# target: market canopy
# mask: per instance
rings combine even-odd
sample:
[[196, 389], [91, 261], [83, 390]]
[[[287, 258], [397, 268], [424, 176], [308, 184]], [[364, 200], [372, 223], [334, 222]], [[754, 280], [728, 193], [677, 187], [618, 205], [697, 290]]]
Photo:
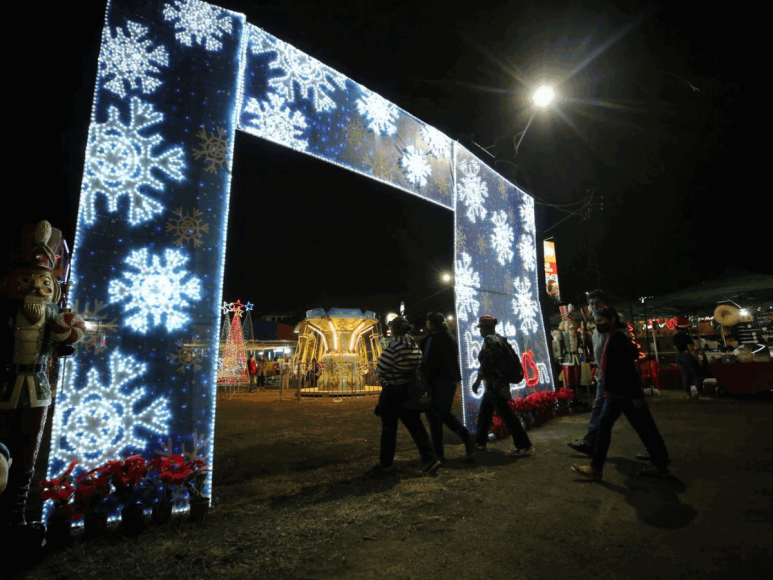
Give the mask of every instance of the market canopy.
[[643, 304], [641, 300], [619, 303], [619, 310], [628, 318], [632, 312], [637, 317], [644, 317], [646, 307], [646, 316], [650, 318], [665, 317], [677, 315], [691, 315], [700, 312], [713, 311], [717, 304], [730, 302], [740, 307], [753, 308], [773, 306], [773, 275], [752, 273], [738, 267], [730, 266], [718, 278], [699, 284], [693, 285], [677, 291], [647, 298]]

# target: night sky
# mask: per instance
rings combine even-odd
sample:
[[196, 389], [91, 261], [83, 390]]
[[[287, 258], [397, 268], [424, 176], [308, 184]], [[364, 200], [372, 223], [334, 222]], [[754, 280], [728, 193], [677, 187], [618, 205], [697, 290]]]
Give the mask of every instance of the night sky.
[[[321, 60], [447, 134], [536, 198], [538, 238], [554, 237], [563, 296], [571, 300], [599, 285], [623, 297], [667, 292], [717, 276], [730, 264], [772, 275], [770, 217], [764, 218], [762, 185], [748, 149], [761, 119], [748, 101], [758, 80], [745, 40], [748, 32], [738, 16], [719, 12], [708, 15], [647, 3], [583, 3], [421, 1], [310, 1], [242, 2], [230, 0], [215, 3], [246, 15], [249, 21]], [[453, 294], [439, 277], [452, 268], [452, 212], [334, 166], [241, 133], [236, 139], [224, 299], [255, 302], [257, 313], [293, 312], [320, 306], [358, 307], [384, 313], [404, 300], [411, 315], [435, 309], [453, 312]], [[43, 203], [26, 204], [22, 221], [49, 219], [72, 243], [105, 2], [97, 2], [76, 16], [64, 2], [45, 15], [41, 37], [51, 46], [45, 64], [58, 81], [19, 66], [19, 76], [28, 80], [20, 107], [32, 122], [21, 147], [38, 153], [21, 161], [34, 187], [17, 191], [25, 202], [31, 193], [41, 194]], [[564, 100], [552, 115], [534, 119], [515, 156], [514, 138], [528, 123], [525, 86], [542, 74], [561, 80]], [[553, 228], [570, 213], [583, 208], [592, 190], [592, 204]]]

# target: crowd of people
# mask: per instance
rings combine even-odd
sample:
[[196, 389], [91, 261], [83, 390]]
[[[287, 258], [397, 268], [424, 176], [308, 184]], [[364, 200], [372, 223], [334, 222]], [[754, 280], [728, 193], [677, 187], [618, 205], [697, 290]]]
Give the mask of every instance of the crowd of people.
[[[411, 334], [413, 327], [404, 317], [396, 317], [389, 324], [394, 339], [383, 351], [376, 370], [382, 390], [375, 412], [382, 424], [379, 461], [370, 471], [378, 476], [393, 473], [398, 423], [402, 422], [412, 437], [423, 463], [422, 474], [433, 475], [445, 462], [443, 435], [444, 424], [465, 444], [465, 458], [472, 459], [475, 453], [486, 449], [493, 412], [497, 413], [512, 436], [513, 446], [506, 455], [516, 458], [529, 457], [535, 449], [520, 421], [508, 403], [511, 397], [510, 384], [519, 382], [507, 369], [513, 358], [520, 369], [520, 361], [506, 339], [496, 332], [497, 319], [488, 315], [480, 316], [477, 327], [484, 341], [477, 358], [480, 365], [471, 389], [477, 394], [483, 384], [476, 429], [472, 432], [451, 411], [461, 376], [457, 342], [440, 313], [430, 313], [425, 321], [430, 334], [419, 346]], [[620, 316], [602, 291], [597, 290], [588, 294], [588, 305], [596, 323], [593, 333], [594, 352], [600, 371], [588, 429], [584, 438], [568, 443], [571, 448], [590, 457], [590, 465], [571, 465], [574, 474], [601, 481], [614, 424], [624, 414], [646, 448], [636, 459], [651, 461], [652, 466], [638, 471], [641, 476], [670, 477], [668, 450], [647, 405], [636, 364], [638, 352]], [[415, 404], [414, 390], [426, 390], [428, 397], [425, 406]], [[422, 414], [426, 415], [429, 434], [422, 421]]]

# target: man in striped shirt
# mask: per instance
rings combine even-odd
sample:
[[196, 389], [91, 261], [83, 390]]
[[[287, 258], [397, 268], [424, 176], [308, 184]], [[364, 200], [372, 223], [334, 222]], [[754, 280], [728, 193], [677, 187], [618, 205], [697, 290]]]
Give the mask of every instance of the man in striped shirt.
[[383, 350], [375, 373], [382, 383], [382, 391], [375, 412], [382, 420], [382, 429], [380, 445], [380, 461], [371, 471], [375, 474], [385, 474], [393, 472], [398, 420], [402, 422], [411, 434], [424, 463], [423, 474], [428, 475], [434, 474], [441, 464], [436, 455], [425, 427], [421, 420], [421, 411], [405, 408], [406, 390], [422, 360], [423, 354], [409, 333], [413, 328], [404, 317], [397, 317], [389, 323], [394, 338], [388, 347]]

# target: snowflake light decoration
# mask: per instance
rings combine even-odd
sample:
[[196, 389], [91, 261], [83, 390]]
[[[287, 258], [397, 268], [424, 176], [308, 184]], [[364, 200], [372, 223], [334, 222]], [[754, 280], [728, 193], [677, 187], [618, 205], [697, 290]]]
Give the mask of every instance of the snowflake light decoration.
[[308, 127], [305, 118], [299, 111], [291, 112], [288, 107], [286, 100], [277, 94], [269, 93], [267, 102], [251, 98], [245, 107], [244, 112], [253, 116], [245, 130], [250, 133], [300, 151], [306, 151], [308, 143], [303, 136], [303, 131]]
[[405, 171], [407, 180], [411, 183], [419, 187], [424, 187], [427, 183], [427, 178], [431, 173], [431, 169], [424, 154], [418, 149], [413, 146], [409, 146], [405, 148], [403, 157], [401, 159], [401, 164]]
[[371, 167], [373, 176], [384, 181], [396, 181], [399, 175], [399, 170], [395, 158], [390, 154], [377, 149], [373, 153], [368, 155], [366, 161]]
[[386, 135], [393, 135], [397, 132], [395, 123], [398, 113], [397, 106], [372, 91], [364, 91], [364, 96], [360, 97], [356, 102], [358, 112], [368, 120], [368, 128], [377, 134]]
[[[328, 93], [336, 92], [336, 88], [345, 89], [346, 83], [345, 76], [292, 46], [268, 34], [264, 31], [254, 27], [250, 36], [250, 46], [252, 53], [257, 55], [274, 51], [278, 54], [276, 62], [272, 61], [272, 68], [278, 68], [285, 74], [268, 78], [268, 85], [290, 102], [294, 102], [297, 96], [304, 98], [311, 98], [314, 111], [329, 111], [335, 109], [337, 105]], [[297, 95], [295, 87], [296, 82], [300, 89]]]
[[535, 270], [537, 258], [536, 251], [536, 246], [534, 242], [534, 239], [531, 234], [525, 233], [520, 237], [518, 244], [518, 250], [524, 268], [528, 270]]
[[467, 253], [461, 252], [461, 260], [456, 260], [455, 285], [455, 289], [457, 301], [457, 318], [463, 321], [467, 321], [469, 316], [475, 317], [480, 306], [480, 304], [477, 299], [477, 290], [480, 286], [480, 275], [471, 268], [472, 259]]
[[203, 356], [203, 351], [186, 346], [183, 340], [177, 340], [175, 344], [177, 348], [169, 352], [168, 359], [170, 363], [177, 365], [176, 371], [181, 374], [184, 374], [186, 370], [191, 369], [197, 373], [201, 368]]
[[538, 330], [538, 324], [536, 318], [539, 314], [539, 307], [536, 301], [532, 296], [531, 287], [531, 282], [526, 278], [519, 278], [515, 283], [516, 294], [512, 301], [513, 313], [520, 317], [521, 321], [521, 330], [528, 335]]
[[174, 217], [167, 220], [166, 227], [166, 232], [172, 232], [175, 238], [175, 245], [180, 246], [192, 243], [195, 249], [202, 245], [203, 234], [209, 233], [209, 224], [202, 222], [201, 218], [202, 212], [196, 208], [192, 209], [193, 213], [183, 212], [183, 208], [179, 208], [173, 212]]
[[450, 141], [445, 135], [436, 129], [428, 125], [424, 125], [420, 131], [420, 135], [425, 144], [428, 148], [430, 153], [437, 159], [447, 158], [450, 157], [451, 152]]
[[491, 220], [494, 226], [491, 235], [491, 245], [496, 254], [498, 262], [503, 266], [510, 262], [514, 255], [512, 248], [512, 244], [514, 239], [514, 233], [512, 227], [508, 222], [506, 213], [503, 211], [498, 211], [493, 214]]
[[216, 175], [219, 169], [224, 169], [228, 160], [228, 142], [226, 138], [226, 133], [221, 127], [217, 127], [217, 135], [213, 132], [208, 134], [205, 128], [202, 128], [197, 135], [201, 141], [199, 147], [193, 149], [194, 159], [204, 158], [205, 171]]
[[534, 201], [531, 197], [524, 196], [524, 202], [520, 209], [524, 230], [532, 234], [535, 234], [535, 222]]
[[233, 30], [233, 20], [224, 10], [200, 0], [173, 0], [173, 4], [165, 4], [163, 12], [164, 21], [175, 22], [175, 32], [177, 40], [185, 46], [192, 47], [196, 43], [202, 45], [207, 51], [216, 52], [221, 50], [223, 46], [222, 41], [223, 34], [231, 34]]
[[121, 123], [119, 110], [112, 105], [108, 110], [108, 122], [92, 124], [87, 146], [87, 152], [81, 198], [81, 206], [85, 222], [91, 224], [96, 220], [95, 200], [98, 193], [108, 196], [108, 212], [117, 212], [117, 199], [124, 195], [130, 199], [128, 221], [134, 225], [152, 218], [154, 214], [161, 212], [164, 206], [140, 191], [141, 186], [163, 192], [165, 185], [153, 175], [152, 170], [163, 173], [171, 179], [182, 180], [184, 165], [182, 147], [174, 147], [157, 156], [152, 151], [164, 140], [159, 135], [145, 136], [139, 133], [148, 127], [158, 124], [163, 120], [163, 114], [154, 110], [152, 105], [134, 97], [130, 100], [130, 120], [128, 124]]
[[156, 90], [162, 83], [159, 79], [148, 75], [161, 73], [159, 66], [168, 67], [168, 54], [166, 48], [162, 46], [152, 48], [152, 40], [142, 38], [148, 34], [148, 28], [134, 21], [127, 21], [126, 29], [128, 33], [117, 27], [113, 36], [108, 28], [104, 30], [100, 56], [98, 76], [102, 78], [112, 77], [103, 86], [121, 98], [126, 97], [126, 85], [131, 89], [141, 89], [142, 93], [149, 94]]
[[190, 301], [197, 301], [201, 299], [201, 283], [198, 277], [190, 276], [187, 280], [183, 280], [189, 273], [181, 268], [189, 261], [182, 251], [167, 249], [164, 254], [165, 265], [162, 265], [159, 256], [150, 256], [147, 248], [136, 251], [132, 251], [125, 261], [135, 271], [123, 271], [124, 279], [111, 280], [108, 289], [111, 304], [126, 301], [124, 312], [131, 313], [124, 321], [124, 326], [145, 334], [150, 326], [154, 327], [161, 326], [165, 316], [165, 328], [169, 332], [182, 328], [190, 321], [190, 316], [181, 310], [190, 305]]
[[57, 406], [60, 410], [57, 416], [53, 441], [58, 442], [53, 451], [57, 459], [66, 463], [77, 459], [80, 467], [88, 470], [101, 465], [108, 460], [120, 457], [128, 450], [134, 452], [146, 450], [148, 441], [136, 436], [136, 429], [141, 428], [160, 434], [167, 434], [171, 417], [168, 400], [164, 397], [157, 398], [140, 410], [134, 410], [146, 393], [144, 386], [127, 390], [127, 384], [146, 373], [146, 364], [137, 362], [132, 356], [115, 351], [108, 357], [109, 381], [104, 383], [97, 370], [93, 368], [87, 372], [85, 386], [79, 389], [72, 386], [57, 393]]
[[477, 160], [472, 159], [469, 164], [464, 159], [459, 163], [458, 168], [462, 174], [462, 178], [459, 187], [458, 199], [465, 203], [467, 207], [466, 215], [472, 223], [476, 223], [476, 216], [483, 220], [486, 216], [486, 210], [484, 206], [485, 200], [488, 196], [488, 188], [486, 184], [479, 175], [480, 167]]

